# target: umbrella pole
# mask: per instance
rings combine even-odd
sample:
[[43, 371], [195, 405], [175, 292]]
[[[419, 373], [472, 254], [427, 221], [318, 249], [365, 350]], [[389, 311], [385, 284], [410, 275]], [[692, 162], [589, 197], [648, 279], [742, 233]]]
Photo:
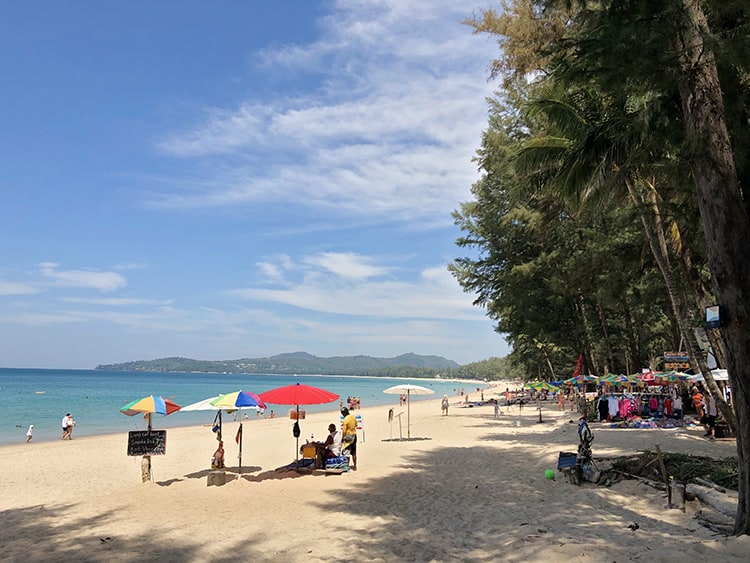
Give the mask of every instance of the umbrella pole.
[[407, 389], [407, 439], [410, 440], [410, 391], [411, 390]]
[[[144, 482], [153, 480], [152, 479], [151, 456], [146, 454], [143, 458], [142, 469], [142, 481]], [[152, 429], [152, 414], [147, 412], [147, 430], [149, 434]]]
[[240, 418], [239, 433], [239, 475], [243, 474], [242, 473], [242, 447], [243, 439], [242, 422]]
[[[297, 436], [296, 439], [295, 458], [295, 462], [297, 471], [299, 471], [299, 436]], [[296, 421], [298, 425], [299, 423], [299, 405], [296, 405]]]

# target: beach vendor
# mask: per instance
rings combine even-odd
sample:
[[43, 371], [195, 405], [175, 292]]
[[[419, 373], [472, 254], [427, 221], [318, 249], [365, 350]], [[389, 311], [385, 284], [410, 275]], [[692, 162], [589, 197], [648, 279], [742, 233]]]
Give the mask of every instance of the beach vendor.
[[342, 454], [351, 456], [352, 460], [351, 470], [357, 470], [357, 436], [356, 432], [357, 424], [356, 417], [350, 413], [348, 409], [345, 406], [341, 411], [341, 413], [344, 417], [342, 424]]
[[340, 456], [342, 447], [342, 435], [335, 424], [331, 423], [328, 427], [328, 435], [324, 442], [314, 442], [316, 449], [316, 466], [319, 468], [325, 468], [325, 464], [327, 459]]

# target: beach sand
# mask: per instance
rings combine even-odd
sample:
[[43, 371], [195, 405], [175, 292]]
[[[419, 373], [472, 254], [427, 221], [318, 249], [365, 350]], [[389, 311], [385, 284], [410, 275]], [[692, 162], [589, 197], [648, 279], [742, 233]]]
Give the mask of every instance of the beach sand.
[[[209, 425], [168, 430], [167, 455], [153, 457], [154, 482], [141, 483], [141, 458], [126, 456], [127, 434], [0, 447], [0, 561], [306, 561], [500, 561], [531, 562], [566, 561], [597, 562], [748, 561], [750, 537], [724, 538], [699, 525], [694, 517], [698, 502], [689, 503], [686, 512], [667, 508], [665, 493], [633, 480], [608, 487], [568, 484], [558, 472], [555, 480], [545, 479], [545, 469], [555, 469], [559, 451], [575, 451], [577, 437], [574, 413], [558, 413], [554, 404], [542, 412], [546, 423], [538, 424], [538, 411], [528, 405], [520, 415], [516, 409], [495, 419], [492, 406], [461, 408], [459, 398], [452, 398], [448, 417], [440, 416], [440, 398], [411, 404], [411, 441], [400, 441], [397, 416], [389, 423], [388, 406], [362, 409], [364, 431], [359, 434], [359, 470], [337, 475], [274, 470], [294, 460], [296, 447], [288, 417], [256, 421], [244, 425], [243, 474], [222, 486], [207, 486], [208, 463], [217, 443]], [[595, 458], [633, 453], [660, 445], [661, 450], [722, 457], [736, 454], [733, 441], [705, 441], [700, 428], [621, 430], [592, 425]], [[313, 433], [321, 440], [329, 423], [340, 421], [334, 404], [330, 412], [313, 414], [301, 423], [303, 438]], [[227, 422], [224, 431], [227, 464], [237, 473], [236, 422]], [[394, 412], [400, 413], [406, 437], [406, 412], [395, 397]], [[638, 521], [640, 529], [634, 534], [626, 526]]]

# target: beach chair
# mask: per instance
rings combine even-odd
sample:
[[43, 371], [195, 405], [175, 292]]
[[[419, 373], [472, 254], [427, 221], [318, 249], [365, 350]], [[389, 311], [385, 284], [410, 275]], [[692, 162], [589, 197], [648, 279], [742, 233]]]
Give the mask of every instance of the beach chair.
[[578, 462], [578, 454], [574, 452], [560, 452], [559, 455], [557, 469], [562, 472], [570, 484], [579, 484], [578, 472], [577, 468]]

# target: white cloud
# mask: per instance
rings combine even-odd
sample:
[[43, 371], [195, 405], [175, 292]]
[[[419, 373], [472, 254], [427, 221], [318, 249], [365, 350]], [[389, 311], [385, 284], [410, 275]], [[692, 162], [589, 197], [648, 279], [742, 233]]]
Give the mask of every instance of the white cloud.
[[[378, 266], [375, 259], [348, 253], [322, 253], [303, 258], [295, 272], [303, 271], [303, 275], [297, 280], [273, 278], [276, 283], [273, 287], [250, 287], [231, 290], [230, 294], [253, 302], [258, 306], [265, 302], [287, 305], [309, 311], [331, 314], [399, 319], [411, 318], [422, 319], [478, 320], [482, 318], [481, 312], [470, 307], [471, 298], [461, 291], [445, 266], [428, 268], [418, 273], [414, 281], [393, 279], [385, 274], [398, 270], [404, 270], [404, 264], [398, 267]], [[265, 280], [267, 284], [273, 285], [271, 280]], [[277, 277], [280, 271], [273, 271]]]
[[10, 282], [0, 281], [0, 296], [27, 295], [39, 293], [39, 289], [32, 285], [25, 283]]
[[319, 267], [341, 278], [356, 280], [361, 280], [382, 275], [388, 272], [390, 268], [374, 265], [372, 259], [353, 253], [344, 253], [326, 252], [307, 257], [303, 260], [306, 264]]
[[69, 303], [94, 305], [99, 306], [129, 307], [146, 305], [151, 306], [161, 306], [173, 304], [173, 300], [158, 300], [138, 298], [62, 298], [61, 301]]
[[471, 162], [487, 120], [486, 96], [492, 95], [484, 67], [497, 47], [458, 22], [472, 14], [467, 6], [449, 0], [430, 2], [392, 1], [335, 2], [332, 15], [323, 21], [319, 41], [305, 45], [289, 45], [278, 51], [266, 50], [259, 54], [268, 73], [316, 73], [323, 83], [316, 91], [297, 97], [275, 96], [272, 102], [252, 98], [233, 107], [206, 108], [199, 123], [184, 131], [165, 136], [157, 145], [159, 149], [173, 156], [210, 163], [211, 175], [195, 170], [187, 189], [159, 195], [151, 204], [172, 207], [224, 206], [256, 202], [283, 202], [324, 209], [326, 213], [380, 220], [433, 220], [436, 214], [444, 216], [469, 196], [469, 187], [477, 178], [476, 166]]
[[105, 272], [90, 270], [58, 270], [58, 263], [39, 263], [39, 271], [46, 279], [51, 281], [55, 285], [60, 286], [96, 289], [102, 291], [112, 291], [125, 287], [127, 282], [123, 276], [115, 272]]

